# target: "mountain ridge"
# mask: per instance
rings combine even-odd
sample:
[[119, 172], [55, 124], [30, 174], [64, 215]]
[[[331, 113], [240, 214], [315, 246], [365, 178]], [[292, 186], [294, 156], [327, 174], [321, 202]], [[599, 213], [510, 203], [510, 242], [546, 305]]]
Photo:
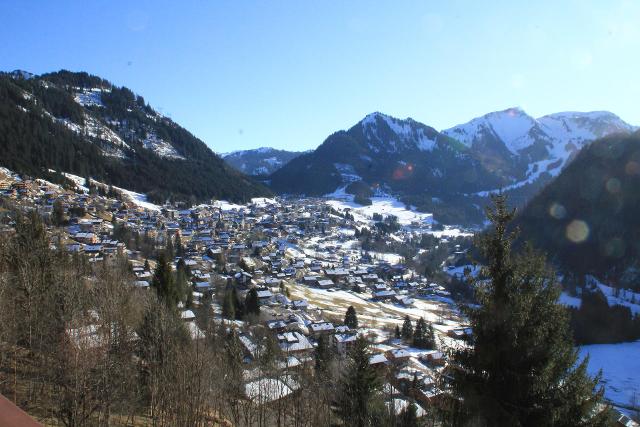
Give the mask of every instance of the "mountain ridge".
[[143, 97], [135, 94], [128, 88], [115, 86], [106, 80], [86, 73], [62, 70], [37, 76], [26, 72], [0, 73], [0, 146], [3, 150], [1, 164], [17, 172], [38, 176], [47, 175], [49, 169], [93, 177], [104, 182], [148, 194], [153, 201], [162, 202], [168, 199], [184, 200], [193, 202], [216, 198], [244, 201], [252, 197], [272, 194], [267, 188], [229, 167], [203, 142], [173, 121], [157, 112], [146, 103]]
[[224, 159], [227, 164], [244, 173], [255, 176], [268, 175], [276, 171], [287, 163], [305, 152], [283, 150], [267, 147], [260, 147], [255, 149], [239, 150], [227, 153], [220, 153], [220, 156]]
[[289, 194], [324, 195], [348, 186], [355, 180], [374, 190], [381, 187], [422, 210], [431, 211], [444, 222], [460, 221], [479, 224], [484, 220], [482, 206], [486, 205], [488, 193], [503, 188], [512, 193], [518, 205], [522, 205], [563, 169], [579, 150], [595, 139], [612, 134], [633, 132], [636, 128], [610, 112], [567, 112], [551, 114], [535, 119], [519, 108], [511, 108], [477, 117], [466, 123], [441, 131], [410, 118], [399, 119], [380, 112], [370, 113], [350, 128], [332, 134], [312, 152], [293, 160], [269, 176], [270, 185], [277, 192]]

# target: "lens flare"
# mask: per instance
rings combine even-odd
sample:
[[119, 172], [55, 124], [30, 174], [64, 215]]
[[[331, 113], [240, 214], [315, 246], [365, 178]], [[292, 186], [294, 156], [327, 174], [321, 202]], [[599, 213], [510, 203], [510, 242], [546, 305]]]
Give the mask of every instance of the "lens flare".
[[549, 209], [549, 213], [553, 218], [558, 219], [563, 219], [566, 215], [566, 210], [564, 206], [558, 203], [554, 202], [555, 203], [552, 203]]
[[622, 257], [625, 253], [626, 247], [624, 240], [618, 237], [614, 237], [605, 244], [604, 251], [605, 255], [609, 257], [613, 257], [618, 258]]
[[632, 160], [627, 163], [625, 167], [625, 172], [629, 175], [636, 175], [640, 174], [640, 164], [637, 162]]
[[575, 243], [581, 243], [585, 241], [589, 237], [590, 231], [588, 224], [584, 221], [580, 220], [572, 220], [566, 228], [566, 237], [571, 241]]
[[616, 178], [611, 178], [607, 180], [606, 184], [606, 188], [608, 192], [612, 194], [616, 194], [620, 192], [621, 186], [621, 185], [620, 181]]

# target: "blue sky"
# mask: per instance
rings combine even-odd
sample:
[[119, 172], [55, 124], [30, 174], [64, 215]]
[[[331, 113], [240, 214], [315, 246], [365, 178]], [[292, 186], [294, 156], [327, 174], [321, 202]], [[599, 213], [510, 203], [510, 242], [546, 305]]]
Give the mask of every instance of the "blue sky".
[[401, 118], [410, 117], [441, 130], [490, 111], [519, 106], [535, 116], [566, 110], [610, 110], [632, 124], [640, 125], [640, 1], [593, 1], [329, 1], [278, 0], [270, 1], [37, 1], [25, 0], [0, 3], [0, 70], [24, 69], [38, 74], [63, 68], [91, 72], [143, 95], [152, 106], [180, 123], [218, 152], [267, 146], [296, 150], [315, 148], [332, 132], [350, 127], [371, 111], [379, 111]]

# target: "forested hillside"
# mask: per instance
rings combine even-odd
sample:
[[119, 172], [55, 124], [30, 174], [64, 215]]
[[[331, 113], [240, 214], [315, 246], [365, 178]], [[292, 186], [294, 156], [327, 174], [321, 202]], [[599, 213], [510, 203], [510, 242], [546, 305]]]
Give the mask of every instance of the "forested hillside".
[[638, 260], [640, 255], [640, 213], [640, 132], [627, 136], [621, 135], [604, 138], [585, 148], [560, 176], [541, 191], [518, 216], [516, 223], [521, 229], [521, 239], [533, 241], [534, 245], [547, 252], [550, 258], [561, 271], [580, 276], [590, 274], [600, 279], [626, 286], [637, 287], [639, 268]]
[[32, 77], [26, 74], [6, 73], [0, 75], [0, 165], [24, 174], [47, 177], [49, 168], [82, 176], [90, 176], [100, 181], [147, 194], [155, 201], [162, 202], [168, 199], [185, 200], [193, 202], [212, 198], [236, 201], [245, 201], [252, 197], [270, 194], [266, 188], [228, 166], [200, 140], [171, 120], [154, 111], [141, 96], [136, 95], [129, 88], [115, 86], [103, 79], [85, 73], [59, 72]]

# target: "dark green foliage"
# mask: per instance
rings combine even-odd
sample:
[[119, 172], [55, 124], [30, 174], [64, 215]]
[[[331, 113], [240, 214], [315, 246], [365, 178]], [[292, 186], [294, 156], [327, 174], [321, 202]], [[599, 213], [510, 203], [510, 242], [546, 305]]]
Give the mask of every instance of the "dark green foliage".
[[177, 262], [176, 269], [176, 285], [181, 295], [181, 301], [184, 301], [186, 307], [190, 308], [191, 304], [193, 300], [192, 292], [192, 288], [189, 282], [190, 274], [190, 270], [182, 258]]
[[182, 290], [178, 288], [178, 285], [175, 280], [170, 261], [164, 253], [160, 253], [157, 260], [157, 264], [151, 285], [156, 291], [160, 300], [164, 302], [169, 308], [175, 308], [181, 299], [181, 294]]
[[245, 308], [243, 304], [241, 304], [238, 294], [237, 289], [233, 284], [229, 283], [227, 285], [223, 295], [222, 308], [222, 315], [226, 318], [232, 320], [242, 320], [245, 313]]
[[315, 367], [316, 371], [320, 374], [326, 374], [328, 370], [331, 363], [335, 356], [334, 352], [328, 337], [324, 335], [319, 335], [317, 342], [317, 346], [315, 349]]
[[175, 249], [175, 256], [179, 257], [183, 257], [184, 255], [184, 248], [181, 241], [180, 236], [176, 234], [173, 245]]
[[431, 324], [427, 324], [425, 320], [421, 317], [417, 322], [413, 335], [413, 346], [417, 348], [424, 349], [435, 349], [435, 337], [433, 328]]
[[[48, 169], [73, 173], [80, 176], [90, 176], [99, 181], [148, 194], [153, 201], [163, 202], [168, 199], [191, 201], [215, 198], [239, 201], [246, 201], [255, 196], [270, 194], [268, 190], [229, 167], [201, 141], [166, 117], [152, 119], [154, 112], [128, 89], [115, 87], [96, 77], [85, 74], [62, 71], [31, 79], [15, 79], [0, 73], [0, 164], [19, 173], [48, 179], [53, 175]], [[52, 118], [65, 119], [80, 125], [85, 124], [85, 114], [119, 134], [136, 152], [124, 149], [126, 158], [104, 156], [102, 149], [113, 149], [102, 139], [75, 133], [62, 123]], [[144, 148], [141, 142], [149, 130], [170, 143], [186, 160], [163, 158]], [[83, 107], [73, 99], [71, 87], [86, 87], [91, 84], [112, 89], [101, 94], [104, 107]], [[31, 95], [31, 99], [25, 98], [24, 92]], [[111, 120], [118, 120], [119, 125], [112, 124]]]
[[612, 343], [636, 340], [640, 338], [640, 316], [632, 314], [629, 308], [621, 305], [609, 306], [608, 302], [602, 292], [585, 290], [580, 307], [571, 309], [571, 325], [577, 345], [592, 344]]
[[634, 273], [640, 258], [640, 161], [640, 133], [636, 132], [630, 136], [618, 135], [595, 141], [580, 152], [576, 158], [560, 175], [529, 203], [514, 222], [522, 231], [520, 241], [530, 240], [536, 247], [546, 252], [551, 260], [562, 272], [583, 278], [587, 273], [606, 281], [638, 289], [638, 275]]
[[336, 403], [338, 415], [346, 425], [356, 427], [370, 426], [375, 416], [374, 402], [376, 394], [381, 386], [381, 380], [374, 368], [369, 363], [368, 343], [364, 337], [358, 337], [354, 347], [349, 355], [348, 365], [340, 384]]
[[407, 341], [410, 341], [413, 337], [413, 328], [411, 320], [408, 315], [406, 316], [405, 316], [402, 328], [402, 338]]
[[52, 221], [53, 225], [58, 226], [60, 226], [64, 224], [65, 218], [64, 212], [64, 208], [61, 201], [60, 200], [56, 200], [53, 205], [52, 216]]
[[250, 314], [252, 315], [259, 316], [260, 312], [260, 308], [258, 294], [256, 288], [251, 288], [247, 293], [245, 300], [245, 310], [246, 314]]
[[347, 310], [345, 315], [344, 324], [350, 328], [351, 329], [357, 329], [358, 327], [358, 323], [357, 314], [355, 309], [353, 306], [349, 306]]
[[468, 339], [471, 347], [454, 351], [452, 359], [452, 388], [461, 405], [460, 417], [493, 426], [565, 426], [604, 425], [606, 420], [592, 416], [602, 396], [602, 390], [595, 392], [599, 380], [590, 378], [586, 373], [586, 360], [577, 365], [577, 350], [573, 347], [567, 310], [557, 303], [560, 290], [554, 280], [554, 275], [546, 267], [544, 258], [528, 247], [523, 255], [514, 256], [510, 253], [514, 235], [507, 233], [507, 227], [514, 214], [507, 207], [504, 196], [495, 196], [495, 208], [487, 212], [493, 228], [479, 239], [478, 245], [485, 259], [486, 266], [482, 275], [491, 281], [476, 283], [479, 306], [465, 308], [473, 333]]
[[168, 260], [172, 261], [175, 257], [175, 253], [172, 239], [168, 236], [167, 235], [165, 250], [165, 255]]
[[414, 403], [410, 403], [400, 414], [398, 421], [398, 427], [418, 427], [418, 421], [416, 405]]
[[367, 206], [372, 204], [371, 198], [374, 193], [368, 185], [361, 181], [355, 181], [348, 185], [345, 189], [346, 193], [354, 195], [354, 202], [364, 206]]

